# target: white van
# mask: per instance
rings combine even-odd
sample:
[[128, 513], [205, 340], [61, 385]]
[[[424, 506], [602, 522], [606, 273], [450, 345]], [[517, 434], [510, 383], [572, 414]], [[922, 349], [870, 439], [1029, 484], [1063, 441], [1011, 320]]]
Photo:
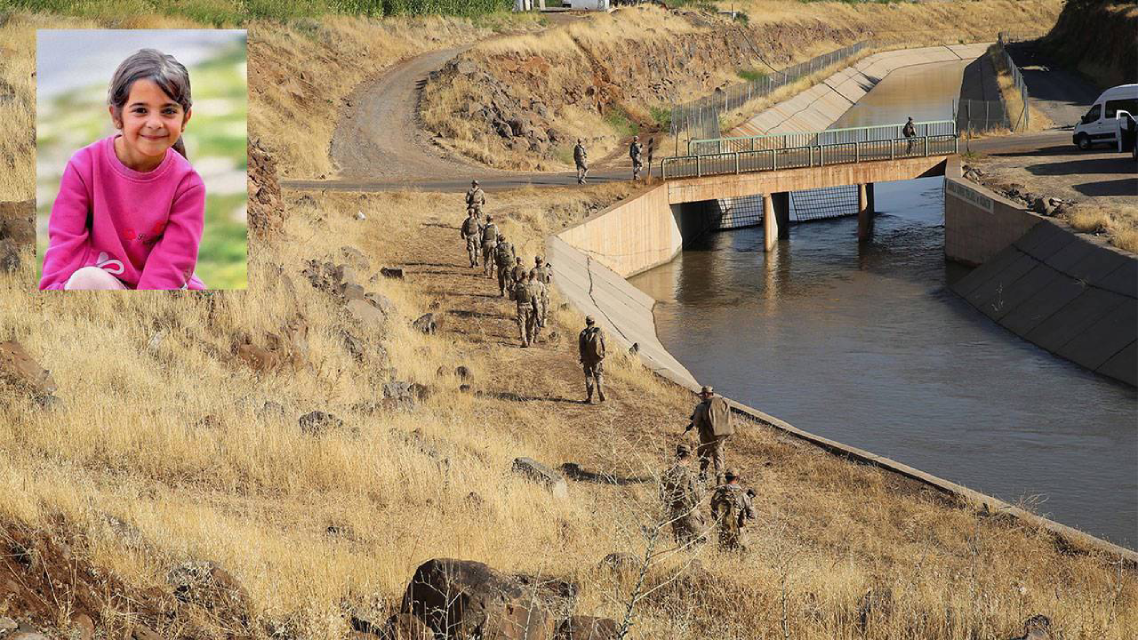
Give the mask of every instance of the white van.
[[1073, 142], [1081, 149], [1086, 150], [1097, 144], [1117, 145], [1119, 133], [1119, 122], [1116, 117], [1117, 111], [1122, 110], [1138, 114], [1138, 84], [1127, 84], [1114, 87], [1103, 92], [1075, 127], [1073, 134]]

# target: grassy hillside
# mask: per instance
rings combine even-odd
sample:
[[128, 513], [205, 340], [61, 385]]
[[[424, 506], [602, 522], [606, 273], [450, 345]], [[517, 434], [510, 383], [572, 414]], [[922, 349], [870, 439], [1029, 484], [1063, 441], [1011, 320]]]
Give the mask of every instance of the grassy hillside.
[[[1138, 575], [1113, 559], [1059, 543], [1046, 533], [960, 504], [875, 469], [841, 461], [753, 424], [731, 441], [728, 456], [760, 494], [750, 554], [740, 557], [705, 546], [690, 554], [653, 535], [659, 516], [654, 478], [666, 465], [694, 399], [655, 377], [626, 353], [606, 360], [611, 400], [600, 407], [578, 404], [584, 390], [572, 346], [581, 316], [556, 306], [550, 339], [532, 349], [518, 349], [512, 304], [499, 298], [489, 280], [467, 268], [457, 229], [462, 195], [421, 193], [331, 194], [286, 192], [279, 232], [257, 236], [251, 245], [250, 290], [207, 294], [43, 295], [30, 292], [31, 272], [0, 276], [0, 340], [17, 339], [55, 377], [64, 406], [46, 410], [9, 383], [0, 383], [0, 440], [0, 523], [29, 527], [67, 545], [67, 555], [120, 581], [85, 600], [60, 587], [34, 609], [0, 611], [69, 633], [77, 609], [90, 616], [103, 637], [122, 637], [125, 628], [142, 622], [167, 638], [344, 638], [351, 613], [379, 620], [396, 608], [414, 567], [433, 556], [481, 560], [498, 569], [569, 578], [581, 586], [577, 612], [635, 621], [628, 638], [918, 638], [959, 640], [1012, 636], [1031, 613], [1048, 614], [1061, 637], [1121, 640], [1138, 635]], [[374, 52], [407, 50], [417, 26], [464, 33], [470, 26], [447, 20], [375, 22], [345, 18], [320, 24], [250, 24], [251, 132], [272, 152], [281, 172], [298, 175], [326, 166], [326, 155], [299, 125], [329, 132], [340, 107], [324, 91], [350, 87], [338, 60], [360, 60], [364, 44]], [[549, 234], [628, 194], [627, 184], [491, 194], [488, 208], [529, 261]], [[219, 563], [248, 594], [231, 608], [203, 610], [176, 600], [172, 569], [188, 561]], [[382, 320], [357, 317], [337, 296], [310, 283], [312, 261], [351, 265], [361, 286], [386, 301]], [[571, 461], [622, 482], [573, 482], [564, 501], [508, 471], [518, 455], [555, 465]], [[0, 77], [12, 83], [23, 114], [31, 110], [30, 48], [12, 47], [0, 61]], [[6, 145], [0, 153], [16, 175], [0, 185], [0, 200], [30, 198], [33, 172], [28, 150]], [[612, 552], [659, 553], [643, 586], [598, 568], [601, 558]], [[29, 42], [33, 28], [77, 23], [18, 14], [0, 28], [0, 43]], [[414, 401], [385, 398], [383, 387], [392, 380], [423, 385]], [[441, 320], [439, 334], [425, 335], [411, 321], [428, 311]], [[0, 577], [30, 575], [40, 564], [19, 562], [0, 565]], [[251, 345], [280, 355], [264, 367], [247, 358]], [[300, 417], [316, 410], [341, 419], [303, 428]], [[403, 266], [403, 280], [379, 276], [383, 266]]]
[[1067, 0], [1058, 20], [1043, 42], [1044, 46], [1065, 63], [1078, 70], [1093, 80], [1103, 89], [1121, 84], [1138, 82], [1138, 7], [1135, 3], [1110, 0]]

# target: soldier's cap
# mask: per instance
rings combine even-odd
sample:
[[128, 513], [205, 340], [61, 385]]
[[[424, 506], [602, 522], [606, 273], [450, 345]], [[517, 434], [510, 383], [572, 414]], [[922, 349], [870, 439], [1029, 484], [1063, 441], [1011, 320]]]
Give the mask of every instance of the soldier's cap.
[[706, 395], [715, 393], [713, 387], [708, 385], [704, 385], [701, 389], [700, 395]]
[[676, 448], [676, 455], [681, 458], [691, 456], [691, 449], [688, 445], [684, 444], [679, 444]]
[[486, 221], [488, 222], [492, 221], [492, 217], [489, 215], [486, 216]]
[[535, 263], [541, 263], [543, 262], [543, 258], [540, 256], [535, 256]]
[[639, 140], [639, 136], [634, 134], [633, 139], [635, 141]]
[[591, 316], [586, 316], [585, 321], [587, 325], [592, 325], [595, 323], [595, 319], [590, 315]]
[[734, 470], [729, 468], [725, 471], [724, 475], [725, 481], [729, 482], [740, 477]]
[[473, 179], [475, 180], [472, 180], [472, 185], [475, 186], [479, 185], [480, 184], [478, 180], [477, 179]]

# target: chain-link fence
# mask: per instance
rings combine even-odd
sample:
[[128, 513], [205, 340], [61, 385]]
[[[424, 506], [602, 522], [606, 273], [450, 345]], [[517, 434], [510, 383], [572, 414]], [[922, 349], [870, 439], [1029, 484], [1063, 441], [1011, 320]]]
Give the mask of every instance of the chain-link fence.
[[962, 135], [980, 133], [996, 130], [1011, 130], [1011, 123], [1003, 100], [994, 100], [990, 101], [963, 99], [956, 106], [956, 117], [958, 130]]
[[814, 58], [779, 71], [772, 71], [770, 75], [761, 76], [753, 80], [718, 89], [712, 95], [693, 101], [671, 106], [670, 135], [675, 136], [682, 132], [688, 132], [692, 137], [705, 138], [716, 138], [720, 137], [719, 116], [741, 107], [752, 100], [766, 96], [779, 88], [822, 70], [865, 49], [869, 41], [863, 41]]

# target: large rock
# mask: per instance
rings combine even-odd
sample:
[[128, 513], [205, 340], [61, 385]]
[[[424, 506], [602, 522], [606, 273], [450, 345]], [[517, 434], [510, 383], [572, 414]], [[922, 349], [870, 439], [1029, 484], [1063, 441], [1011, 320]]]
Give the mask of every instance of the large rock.
[[42, 368], [25, 350], [19, 342], [13, 341], [0, 343], [0, 378], [18, 387], [37, 395], [49, 395], [55, 392], [57, 388], [54, 380], [49, 371]]
[[353, 299], [348, 302], [345, 307], [350, 316], [364, 329], [369, 332], [383, 334], [385, 329], [386, 316], [383, 311], [370, 301], [366, 299]]
[[21, 265], [21, 256], [23, 252], [22, 248], [10, 239], [0, 238], [0, 272], [11, 273], [18, 271]]
[[512, 468], [514, 472], [524, 475], [527, 479], [544, 486], [557, 498], [564, 498], [568, 497], [567, 484], [563, 476], [553, 469], [528, 457], [519, 457], [514, 460]]
[[412, 327], [418, 331], [429, 335], [437, 332], [439, 322], [438, 321], [433, 313], [426, 313], [418, 318], [412, 323]]
[[17, 202], [0, 202], [0, 239], [9, 239], [19, 246], [31, 245], [35, 243], [36, 235], [34, 215], [35, 215], [35, 204], [33, 200]]
[[254, 237], [262, 237], [279, 232], [283, 224], [285, 213], [278, 180], [275, 159], [262, 146], [259, 138], [251, 137], [247, 140], [248, 174], [247, 188], [248, 194], [247, 217], [249, 229]]
[[479, 562], [450, 559], [432, 559], [419, 566], [405, 592], [401, 612], [413, 614], [425, 622], [438, 636], [453, 640], [544, 640], [553, 636], [553, 620], [539, 599], [522, 587], [516, 578], [498, 572]]
[[398, 613], [389, 618], [383, 628], [379, 631], [378, 636], [383, 640], [435, 640], [435, 635], [429, 626], [417, 617], [409, 613]]
[[553, 640], [617, 640], [619, 633], [619, 626], [617, 622], [608, 618], [585, 616], [574, 616], [562, 621]]

